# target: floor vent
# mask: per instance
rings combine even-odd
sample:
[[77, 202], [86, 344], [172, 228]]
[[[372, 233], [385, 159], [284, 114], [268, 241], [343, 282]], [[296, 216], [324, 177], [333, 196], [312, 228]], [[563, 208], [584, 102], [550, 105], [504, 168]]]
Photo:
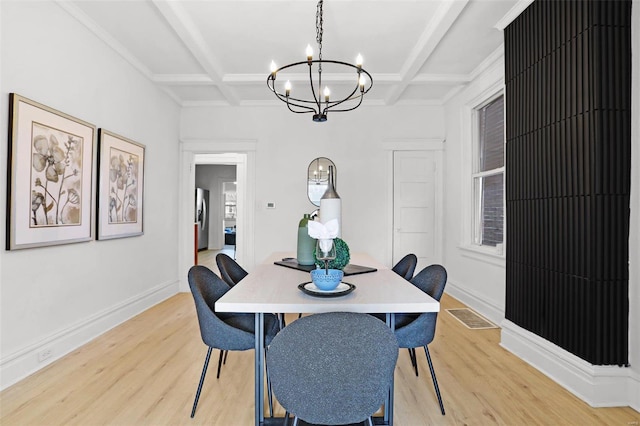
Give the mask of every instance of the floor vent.
[[463, 324], [470, 329], [487, 329], [500, 328], [494, 324], [473, 311], [467, 308], [458, 308], [456, 309], [446, 309], [451, 315]]

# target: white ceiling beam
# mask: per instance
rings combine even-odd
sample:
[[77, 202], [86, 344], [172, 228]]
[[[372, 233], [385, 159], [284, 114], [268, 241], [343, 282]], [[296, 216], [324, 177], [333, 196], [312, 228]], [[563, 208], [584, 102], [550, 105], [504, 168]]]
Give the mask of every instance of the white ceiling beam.
[[411, 80], [410, 84], [414, 85], [436, 83], [441, 83], [464, 84], [469, 82], [473, 79], [469, 76], [471, 75], [460, 74], [418, 74]]
[[160, 85], [213, 85], [214, 83], [211, 77], [207, 74], [156, 74], [152, 76], [154, 82]]
[[[223, 79], [224, 83], [236, 85], [249, 84], [253, 85], [257, 83], [266, 85], [267, 78], [267, 74], [226, 74]], [[354, 74], [348, 73], [323, 73], [322, 79], [326, 82], [356, 82]], [[402, 80], [399, 74], [379, 74], [374, 76], [374, 85], [377, 83], [396, 83]], [[278, 77], [277, 81], [284, 81], [289, 80], [293, 82], [304, 81], [309, 82], [309, 73], [289, 73], [284, 77]]]
[[153, 3], [165, 19], [194, 57], [207, 73], [210, 78], [212, 83], [216, 86], [231, 105], [239, 105], [238, 95], [227, 85], [223, 84], [222, 79], [224, 73], [218, 61], [211, 52], [207, 43], [202, 35], [197, 29], [197, 27], [180, 2], [174, 1], [152, 0]]
[[430, 56], [467, 4], [469, 0], [448, 0], [440, 5], [417, 42], [401, 70], [402, 81], [389, 93], [386, 99], [386, 103], [390, 105], [396, 102]]
[[186, 101], [182, 102], [182, 106], [186, 108], [193, 107], [228, 107], [229, 103], [225, 101], [216, 101], [213, 100], [209, 101]]

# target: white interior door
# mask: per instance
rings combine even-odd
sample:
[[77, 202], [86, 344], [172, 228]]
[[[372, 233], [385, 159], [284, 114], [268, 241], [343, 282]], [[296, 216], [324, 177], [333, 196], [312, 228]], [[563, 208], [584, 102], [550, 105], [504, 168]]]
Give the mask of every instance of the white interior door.
[[394, 151], [393, 182], [393, 263], [398, 262], [405, 254], [414, 253], [418, 258], [418, 265], [416, 269], [416, 273], [428, 265], [441, 262], [441, 186], [441, 156], [439, 152], [433, 151]]

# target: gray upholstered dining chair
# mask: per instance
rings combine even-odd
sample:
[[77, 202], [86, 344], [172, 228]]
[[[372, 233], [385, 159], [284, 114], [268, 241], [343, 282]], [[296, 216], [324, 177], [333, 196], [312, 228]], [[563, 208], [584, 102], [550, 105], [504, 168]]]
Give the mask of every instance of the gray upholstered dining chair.
[[241, 267], [236, 261], [229, 256], [223, 253], [218, 253], [216, 256], [216, 263], [219, 270], [221, 277], [231, 288], [246, 276], [248, 275], [248, 272]]
[[[218, 253], [216, 256], [216, 263], [222, 279], [231, 287], [235, 286], [238, 282], [248, 275], [248, 272], [241, 267], [233, 258], [223, 253]], [[228, 351], [221, 351], [219, 355], [217, 374], [217, 378], [219, 378], [222, 364], [226, 364], [228, 353]]]
[[417, 256], [412, 253], [406, 255], [392, 267], [393, 271], [407, 280], [411, 280], [413, 276], [415, 269], [417, 265]]
[[[410, 356], [412, 364], [415, 370], [416, 376], [418, 376], [418, 368], [415, 348], [423, 346], [430, 370], [437, 398], [440, 406], [441, 412], [444, 416], [445, 411], [432, 361], [429, 353], [428, 346], [433, 340], [435, 336], [437, 317], [437, 312], [430, 312], [419, 314], [395, 314], [395, 335], [397, 339], [399, 347], [409, 349]], [[447, 273], [445, 268], [440, 265], [429, 265], [412, 278], [411, 282], [416, 286], [436, 300], [440, 302], [447, 280]]]
[[308, 423], [325, 425], [334, 424], [348, 424], [368, 421], [372, 426], [371, 417], [380, 407], [386, 399], [393, 376], [398, 354], [398, 346], [393, 333], [386, 325], [375, 318], [365, 314], [341, 312], [332, 312], [307, 316], [293, 322], [278, 333], [271, 343], [267, 362], [273, 393], [285, 410], [285, 424], [288, 424], [289, 412], [294, 415], [294, 426], [300, 419]]
[[[411, 253], [406, 255], [392, 267], [392, 271], [401, 276], [406, 280], [410, 281], [417, 265], [417, 256]], [[373, 313], [369, 314], [383, 321], [386, 321], [386, 314], [380, 313]], [[413, 359], [412, 351], [413, 350], [409, 349], [409, 353], [410, 353]]]
[[[230, 287], [232, 287], [249, 274], [248, 272], [241, 267], [234, 259], [223, 253], [216, 254], [216, 262], [222, 278]], [[280, 327], [282, 329], [285, 325], [285, 319], [284, 314], [277, 314]], [[226, 352], [220, 356], [224, 356], [224, 361], [225, 363], [227, 354]], [[219, 376], [220, 367], [218, 368], [218, 374]]]
[[[215, 302], [231, 288], [212, 271], [204, 266], [192, 266], [188, 273], [188, 281], [194, 299], [202, 340], [207, 345], [208, 349], [190, 417], [194, 417], [212, 351], [215, 348], [224, 351], [234, 350], [239, 351], [254, 349], [255, 345], [255, 315], [243, 313], [219, 313], [214, 310]], [[269, 344], [279, 329], [277, 320], [274, 315], [264, 314], [265, 338], [265, 348]], [[272, 412], [271, 396], [269, 395], [269, 405]]]

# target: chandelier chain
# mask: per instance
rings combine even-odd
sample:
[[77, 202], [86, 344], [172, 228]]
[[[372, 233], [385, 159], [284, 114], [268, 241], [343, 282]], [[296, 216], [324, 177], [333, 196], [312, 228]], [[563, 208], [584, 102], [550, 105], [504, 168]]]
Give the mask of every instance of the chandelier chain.
[[319, 0], [317, 7], [316, 20], [316, 40], [318, 44], [319, 50], [319, 60], [322, 60], [322, 49], [323, 27], [323, 0]]

